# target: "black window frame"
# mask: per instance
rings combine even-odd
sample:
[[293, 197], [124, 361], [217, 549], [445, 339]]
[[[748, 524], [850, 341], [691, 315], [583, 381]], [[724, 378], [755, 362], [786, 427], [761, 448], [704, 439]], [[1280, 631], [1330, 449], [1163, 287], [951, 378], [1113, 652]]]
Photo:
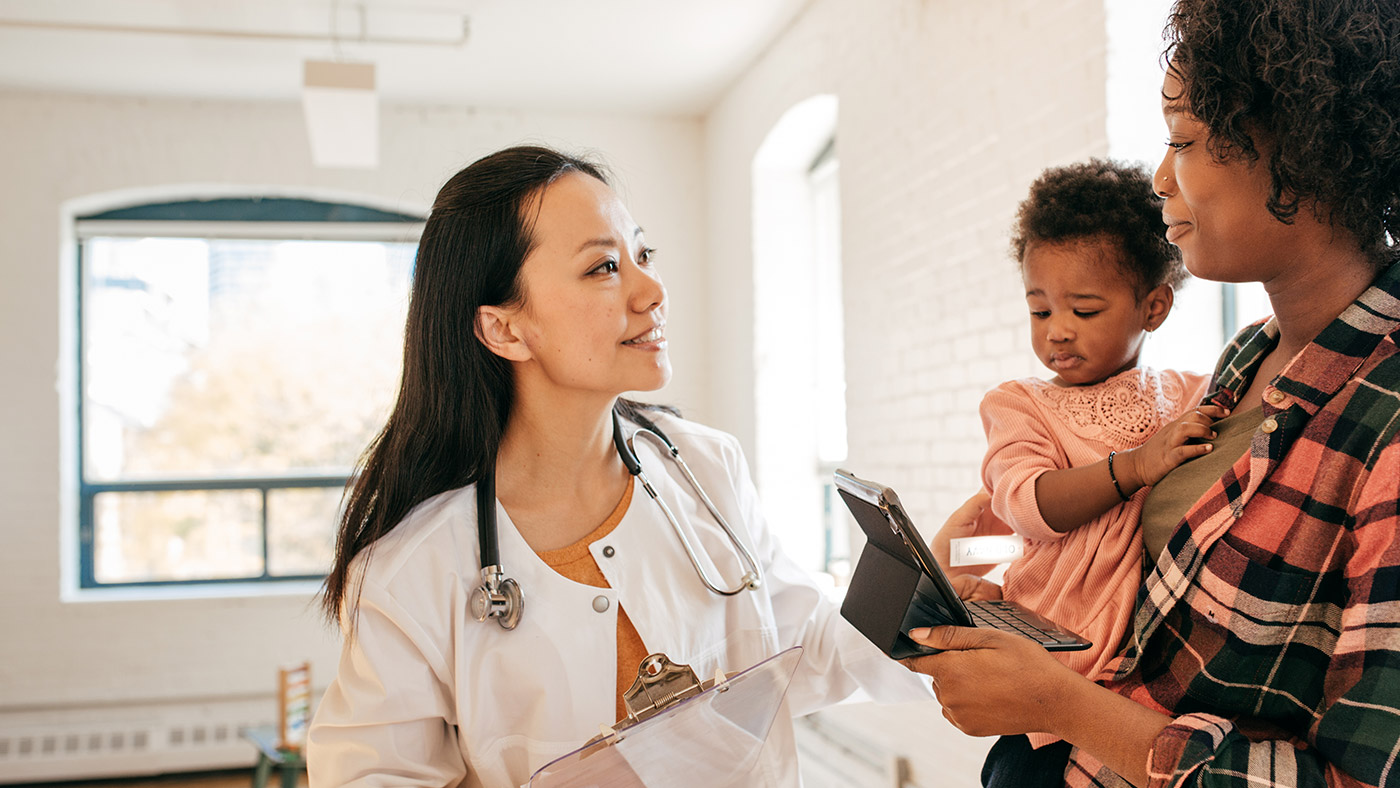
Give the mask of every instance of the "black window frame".
[[[76, 244], [75, 343], [76, 444], [75, 449], [78, 527], [78, 586], [79, 590], [176, 586], [208, 586], [249, 583], [275, 583], [322, 580], [325, 574], [273, 574], [269, 573], [268, 496], [274, 490], [344, 488], [350, 478], [349, 473], [309, 471], [274, 475], [170, 475], [132, 480], [89, 481], [86, 460], [86, 332], [84, 306], [86, 287], [84, 249], [87, 238], [109, 236], [101, 222], [116, 223], [135, 229], [146, 223], [153, 231], [142, 237], [219, 237], [208, 233], [179, 233], [180, 226], [205, 228], [217, 224], [278, 226], [271, 236], [319, 240], [337, 240], [367, 226], [370, 235], [402, 242], [417, 242], [425, 217], [350, 203], [288, 197], [221, 197], [146, 203], [74, 216]], [[95, 500], [103, 493], [254, 490], [259, 492], [262, 566], [260, 575], [111, 582], [98, 581], [95, 570]]]

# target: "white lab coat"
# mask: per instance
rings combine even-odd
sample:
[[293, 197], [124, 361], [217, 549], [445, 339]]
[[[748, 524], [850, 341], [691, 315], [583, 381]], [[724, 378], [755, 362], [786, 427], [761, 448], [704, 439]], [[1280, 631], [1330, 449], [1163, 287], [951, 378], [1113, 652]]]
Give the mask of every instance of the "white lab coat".
[[[752, 785], [798, 786], [791, 714], [806, 714], [862, 689], [876, 701], [895, 702], [932, 698], [925, 681], [888, 658], [850, 627], [804, 572], [780, 551], [764, 522], [745, 459], [735, 438], [675, 417], [659, 416], [658, 424], [677, 446], [711, 499], [748, 545], [764, 570], [762, 589], [724, 598], [704, 588], [659, 507], [639, 486], [620, 525], [590, 548], [611, 588], [590, 587], [565, 579], [537, 558], [498, 503], [499, 551], [504, 572], [519, 582], [526, 600], [521, 624], [511, 631], [473, 619], [468, 602], [480, 579], [474, 487], [445, 492], [419, 505], [391, 533], [374, 544], [360, 595], [357, 632], [344, 645], [337, 676], [323, 697], [309, 732], [308, 759], [312, 786], [457, 786], [511, 788], [525, 784], [536, 769], [584, 743], [616, 715], [616, 619], [619, 602], [627, 611], [646, 647], [692, 667], [701, 678], [744, 669], [795, 644], [805, 649], [786, 699], [790, 711], [778, 715]], [[635, 442], [644, 472], [702, 550], [702, 559], [732, 585], [742, 574], [734, 548], [675, 467], [645, 440]]]

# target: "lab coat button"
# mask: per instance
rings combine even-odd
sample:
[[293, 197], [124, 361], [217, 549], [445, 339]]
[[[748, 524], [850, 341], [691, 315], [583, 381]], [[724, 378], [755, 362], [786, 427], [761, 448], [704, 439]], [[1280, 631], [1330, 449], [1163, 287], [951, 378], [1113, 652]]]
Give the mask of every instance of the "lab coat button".
[[615, 554], [615, 548], [609, 545], [610, 546], [605, 546], [602, 550], [604, 557], [612, 558]]
[[607, 611], [611, 601], [604, 595], [598, 595], [593, 601], [593, 609], [599, 613], [603, 613]]

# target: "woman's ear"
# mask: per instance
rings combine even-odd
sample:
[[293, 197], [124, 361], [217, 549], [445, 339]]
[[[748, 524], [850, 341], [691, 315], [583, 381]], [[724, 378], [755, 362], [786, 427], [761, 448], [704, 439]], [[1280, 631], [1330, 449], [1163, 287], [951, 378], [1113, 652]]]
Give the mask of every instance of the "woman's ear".
[[527, 361], [532, 357], [532, 353], [522, 338], [517, 334], [514, 319], [517, 315], [517, 311], [504, 309], [497, 306], [483, 306], [478, 309], [475, 321], [475, 331], [477, 336], [490, 351], [509, 361]]
[[1166, 283], [1151, 290], [1143, 300], [1144, 314], [1144, 329], [1150, 332], [1156, 330], [1166, 319], [1174, 303], [1174, 292], [1172, 287]]

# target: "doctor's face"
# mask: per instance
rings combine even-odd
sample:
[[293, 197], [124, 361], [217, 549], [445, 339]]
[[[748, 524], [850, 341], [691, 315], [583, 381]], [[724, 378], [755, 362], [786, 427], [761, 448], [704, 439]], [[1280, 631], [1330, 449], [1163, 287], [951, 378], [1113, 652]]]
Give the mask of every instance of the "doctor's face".
[[564, 390], [588, 391], [613, 396], [629, 391], [647, 391], [662, 387], [672, 375], [665, 336], [667, 292], [652, 262], [653, 250], [647, 246], [642, 231], [612, 189], [591, 176], [575, 172], [560, 177], [525, 207], [527, 223], [532, 225], [533, 247], [521, 268], [524, 302], [515, 317], [516, 333], [530, 352], [516, 378]]

